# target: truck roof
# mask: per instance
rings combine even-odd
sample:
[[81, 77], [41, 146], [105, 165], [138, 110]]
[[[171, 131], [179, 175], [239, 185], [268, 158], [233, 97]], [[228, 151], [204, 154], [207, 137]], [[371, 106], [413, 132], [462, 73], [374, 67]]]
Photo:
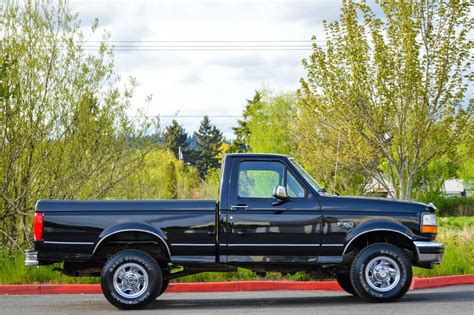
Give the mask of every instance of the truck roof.
[[284, 154], [266, 153], [230, 153], [232, 154], [227, 154], [224, 156], [233, 157], [282, 157], [289, 158], [290, 156]]

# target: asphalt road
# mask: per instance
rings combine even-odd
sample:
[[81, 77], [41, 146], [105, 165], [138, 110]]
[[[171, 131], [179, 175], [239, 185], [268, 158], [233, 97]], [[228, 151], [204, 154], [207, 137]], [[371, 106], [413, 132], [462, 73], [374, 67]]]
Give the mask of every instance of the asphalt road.
[[[401, 300], [395, 303], [377, 304], [366, 303], [357, 298], [344, 293], [313, 291], [270, 291], [248, 292], [204, 293], [172, 293], [164, 294], [146, 310], [142, 311], [127, 312], [127, 314], [134, 313], [146, 314], [150, 313], [171, 314], [273, 314], [339, 314], [434, 314], [461, 314], [465, 315], [474, 314], [474, 285], [464, 285], [432, 289], [411, 291]], [[105, 314], [124, 313], [116, 309], [108, 303], [102, 295], [25, 295], [21, 296], [0, 296], [0, 314]]]

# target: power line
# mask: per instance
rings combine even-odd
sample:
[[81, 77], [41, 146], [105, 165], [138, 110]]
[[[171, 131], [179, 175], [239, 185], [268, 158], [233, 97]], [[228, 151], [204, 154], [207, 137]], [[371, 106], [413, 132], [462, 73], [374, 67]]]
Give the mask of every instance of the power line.
[[209, 117], [210, 118], [237, 118], [244, 117], [241, 115], [132, 115], [128, 117], [138, 117], [157, 118], [201, 118], [205, 116]]
[[[114, 47], [133, 47], [131, 48], [140, 47], [168, 47], [174, 48], [172, 47], [181, 48], [193, 48], [210, 47], [208, 48], [233, 47], [312, 47], [309, 45], [298, 44], [288, 45], [270, 45], [266, 44], [254, 45], [242, 45], [238, 44], [240, 45], [114, 45]], [[87, 44], [83, 46], [86, 47], [101, 47], [101, 45], [91, 45]]]
[[123, 43], [179, 43], [261, 43], [282, 43], [289, 42], [287, 43], [308, 42], [325, 42], [325, 40], [87, 40], [84, 42], [96, 42], [100, 43], [103, 42], [112, 43], [116, 42]]
[[[236, 44], [228, 45], [217, 45], [211, 44], [213, 45], [111, 45], [110, 48], [119, 51], [214, 51], [212, 50], [221, 51], [270, 51], [274, 50], [278, 51], [309, 50], [313, 50], [312, 45], [300, 45], [302, 44], [284, 45], [267, 44], [249, 45]], [[85, 50], [95, 50], [102, 47], [99, 45], [93, 45], [87, 44], [81, 47]], [[319, 47], [327, 47], [324, 45], [319, 45]]]
[[[326, 43], [328, 40], [85, 40], [84, 43], [177, 43], [181, 44], [188, 43]], [[466, 38], [466, 40], [474, 40], [474, 38]]]
[[[128, 115], [128, 117], [137, 117], [158, 118], [162, 118], [160, 117], [167, 118], [201, 118], [205, 116], [209, 117], [210, 118], [239, 118], [244, 116], [242, 115], [209, 115], [205, 114], [201, 115], [161, 115], [157, 114], [159, 115]], [[252, 117], [297, 117], [297, 115], [252, 115]]]
[[101, 47], [100, 43], [108, 43], [112, 49], [116, 51], [215, 51], [304, 51], [309, 51], [313, 50], [313, 44], [319, 44], [320, 47], [325, 47], [324, 40], [115, 40], [108, 40], [102, 41], [94, 40], [84, 41], [83, 50], [95, 50]]
[[[165, 48], [172, 49], [207, 48], [258, 48], [256, 49], [265, 48], [279, 48], [283, 49], [290, 48], [310, 48], [313, 46], [303, 45], [184, 45], [180, 46], [172, 45], [113, 45], [110, 47], [117, 48], [131, 48], [135, 49], [140, 48], [138, 49], [145, 48]], [[101, 48], [101, 46], [88, 45], [84, 45], [83, 48]], [[319, 46], [325, 46], [324, 44]]]
[[[186, 49], [165, 49], [161, 48], [151, 49], [130, 49], [114, 48], [113, 51], [124, 51], [124, 52], [128, 51], [132, 52], [139, 51], [311, 51], [314, 49], [308, 48], [296, 48], [292, 49], [288, 48], [270, 48], [266, 49], [258, 48], [234, 48], [226, 49], [222, 48], [218, 49], [194, 48]], [[89, 51], [94, 51], [97, 49], [88, 48], [82, 50]]]

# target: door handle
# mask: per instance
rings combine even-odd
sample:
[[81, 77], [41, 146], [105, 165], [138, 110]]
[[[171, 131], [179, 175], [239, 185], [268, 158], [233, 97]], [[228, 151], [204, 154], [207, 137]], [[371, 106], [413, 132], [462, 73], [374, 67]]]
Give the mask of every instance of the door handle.
[[250, 206], [246, 205], [232, 205], [231, 208], [231, 210], [237, 210], [242, 209], [244, 210], [248, 208]]

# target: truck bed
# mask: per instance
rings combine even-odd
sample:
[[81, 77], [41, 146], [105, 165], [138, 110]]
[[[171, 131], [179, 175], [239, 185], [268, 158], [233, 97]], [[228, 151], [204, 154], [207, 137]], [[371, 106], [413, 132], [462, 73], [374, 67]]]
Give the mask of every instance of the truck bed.
[[82, 201], [64, 200], [39, 200], [36, 206], [36, 212], [43, 213], [44, 217], [44, 239], [36, 242], [36, 247], [39, 251], [39, 259], [46, 263], [51, 260], [68, 261], [87, 261], [110, 241], [115, 242], [114, 233], [120, 230], [128, 231], [130, 238], [135, 237], [139, 233], [145, 232], [153, 239], [163, 242], [163, 246], [172, 261], [192, 261], [196, 260], [214, 262], [216, 254], [215, 235], [216, 201], [212, 200], [165, 200], [153, 201], [149, 200], [97, 201], [86, 200]]

